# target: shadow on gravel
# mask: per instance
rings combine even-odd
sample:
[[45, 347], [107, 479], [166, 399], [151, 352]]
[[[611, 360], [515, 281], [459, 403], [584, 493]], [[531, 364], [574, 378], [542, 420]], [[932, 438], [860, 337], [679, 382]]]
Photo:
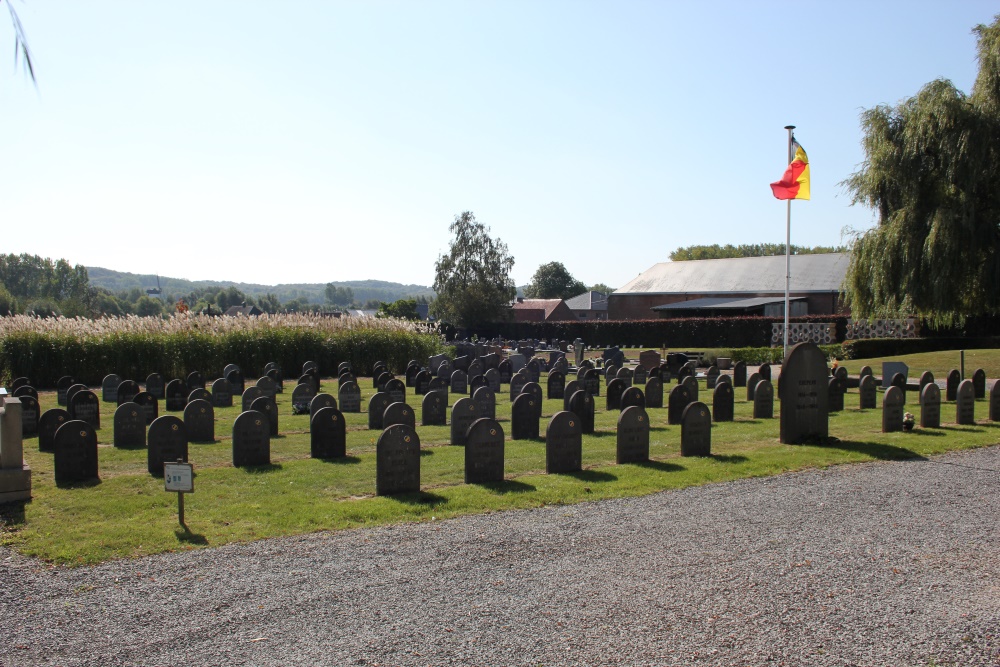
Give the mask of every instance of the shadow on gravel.
[[336, 458], [319, 459], [324, 463], [341, 465], [356, 464], [360, 463], [361, 461], [360, 457], [354, 456], [346, 456], [342, 457]]
[[639, 467], [647, 468], [657, 470], [663, 472], [679, 472], [687, 469], [678, 464], [661, 461], [649, 460], [650, 461], [630, 463], [626, 465], [635, 465]]
[[845, 440], [838, 440], [831, 438], [826, 446], [834, 448], [866, 454], [874, 458], [881, 460], [927, 460], [927, 458], [908, 449], [892, 445], [878, 443], [860, 442]]
[[178, 529], [174, 531], [179, 542], [198, 545], [207, 545], [209, 540], [202, 534], [193, 533], [188, 529], [182, 530]]
[[441, 495], [429, 492], [421, 492], [395, 495], [384, 497], [409, 505], [423, 505], [434, 506], [446, 503], [448, 499]]
[[736, 464], [739, 463], [744, 463], [749, 461], [748, 457], [741, 455], [720, 455], [714, 454], [709, 458], [715, 462]]
[[497, 483], [484, 483], [476, 485], [484, 489], [499, 495], [515, 493], [523, 493], [535, 491], [536, 487], [533, 485], [515, 480], [507, 480]]
[[615, 481], [619, 478], [611, 473], [593, 470], [583, 470], [578, 472], [564, 473], [568, 476], [573, 477], [582, 481], [595, 482], [608, 482]]

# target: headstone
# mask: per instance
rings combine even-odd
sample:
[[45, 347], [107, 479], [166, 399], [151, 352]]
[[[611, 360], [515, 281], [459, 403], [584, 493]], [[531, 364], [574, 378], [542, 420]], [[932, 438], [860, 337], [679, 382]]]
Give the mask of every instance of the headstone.
[[995, 422], [1000, 421], [1000, 380], [994, 382], [990, 392], [989, 401], [989, 420]]
[[346, 456], [346, 421], [343, 414], [334, 407], [325, 406], [320, 408], [310, 417], [310, 454], [311, 458], [325, 459], [342, 458]]
[[13, 380], [8, 388], [12, 392], [16, 390], [22, 386], [27, 386], [31, 385], [31, 381], [27, 377], [18, 377]]
[[512, 403], [516, 397], [522, 393], [524, 387], [529, 381], [526, 374], [518, 373], [511, 378], [509, 386], [510, 390], [509, 396]]
[[50, 452], [54, 451], [54, 440], [56, 431], [65, 423], [71, 420], [68, 412], [60, 408], [54, 408], [45, 411], [39, 419], [38, 432], [38, 437], [39, 451], [46, 452]]
[[255, 384], [256, 387], [261, 390], [263, 396], [274, 399], [277, 394], [277, 384], [274, 379], [268, 376], [260, 377]]
[[505, 359], [498, 364], [497, 369], [500, 375], [501, 383], [505, 384], [509, 383], [513, 373], [512, 365], [509, 360]]
[[263, 367], [262, 373], [266, 376], [269, 372], [280, 369], [279, 365], [275, 362], [272, 361], [265, 364], [264, 369]]
[[89, 423], [95, 430], [101, 428], [100, 419], [100, 402], [96, 394], [89, 390], [83, 390], [76, 393], [70, 401], [69, 411], [74, 420], [80, 420]]
[[973, 372], [972, 381], [976, 399], [981, 399], [985, 398], [986, 392], [986, 374], [984, 369], [980, 368]]
[[378, 438], [376, 449], [376, 494], [380, 496], [407, 493], [417, 493], [420, 489], [420, 442], [417, 432], [409, 426], [397, 424], [385, 429]]
[[542, 414], [543, 404], [543, 392], [540, 385], [535, 382], [529, 382], [523, 387], [522, 394], [529, 394], [534, 400], [534, 404], [536, 408], [536, 416], [540, 419]]
[[119, 406], [127, 402], [133, 402], [135, 397], [140, 391], [138, 383], [132, 380], [125, 380], [119, 384], [116, 394], [116, 399]]
[[373, 395], [369, 401], [368, 410], [368, 426], [369, 430], [383, 430], [384, 428], [382, 420], [384, 415], [385, 409], [393, 402], [390, 396], [384, 392], [378, 392]]
[[145, 412], [141, 406], [132, 402], [126, 402], [119, 406], [114, 413], [113, 424], [113, 446], [117, 448], [140, 448], [146, 446], [146, 429]]
[[406, 425], [415, 428], [415, 415], [413, 409], [405, 403], [401, 402], [393, 402], [388, 405], [385, 410], [383, 415], [382, 422], [385, 429], [393, 425], [400, 424]]
[[168, 411], [181, 411], [186, 404], [188, 392], [187, 388], [181, 380], [177, 379], [173, 379], [166, 384], [165, 391], [165, 409]]
[[660, 353], [654, 350], [646, 350], [639, 353], [638, 365], [648, 371], [649, 371], [660, 366], [662, 360]]
[[488, 368], [484, 374], [484, 376], [489, 386], [494, 393], [499, 393], [501, 390], [501, 376], [498, 370], [494, 368]]
[[421, 422], [422, 426], [444, 426], [447, 422], [447, 403], [441, 392], [427, 392], [423, 397], [421, 405], [422, 409]]
[[144, 412], [145, 422], [147, 426], [159, 416], [158, 411], [158, 401], [150, 392], [140, 392], [134, 397], [133, 402], [140, 406]]
[[352, 366], [351, 362], [345, 361], [339, 363], [337, 367], [337, 374], [338, 376], [345, 372], [352, 372]]
[[891, 386], [892, 378], [898, 373], [902, 374], [904, 390], [905, 392], [905, 386], [908, 375], [908, 367], [905, 363], [899, 362], [882, 362], [882, 387], [885, 388]]
[[861, 376], [859, 383], [859, 406], [862, 410], [867, 409], [875, 409], [877, 406], [877, 389], [873, 374]]
[[38, 392], [32, 385], [22, 385], [16, 389], [13, 389], [11, 395], [16, 398], [19, 398], [23, 396], [28, 396], [34, 398], [37, 402], [38, 398]]
[[588, 369], [584, 376], [583, 385], [584, 390], [589, 393], [593, 397], [599, 397], [600, 395], [601, 381], [599, 371], [596, 369]]
[[582, 363], [585, 351], [585, 343], [581, 338], [576, 338], [573, 343], [573, 348], [575, 365], [578, 366]]
[[391, 378], [385, 385], [384, 391], [389, 395], [393, 402], [406, 402], [406, 392], [405, 383], [401, 380], [397, 378]]
[[317, 362], [313, 361], [307, 361], [303, 363], [302, 370], [303, 374], [307, 373], [311, 370], [318, 370], [319, 366]]
[[[581, 419], [573, 412], [561, 411], [552, 416], [547, 426], [545, 435], [546, 451], [546, 474], [556, 474], [578, 472], [582, 469], [582, 434]], [[535, 436], [537, 437], [537, 423]]]
[[569, 403], [570, 399], [575, 392], [583, 389], [583, 384], [576, 380], [572, 380], [564, 386], [563, 397], [563, 410], [569, 410]]
[[833, 373], [834, 376], [842, 379], [845, 384], [845, 388], [849, 376], [846, 366], [838, 366]]
[[615, 377], [606, 387], [606, 410], [621, 410], [621, 397], [626, 388], [624, 380]]
[[713, 395], [712, 418], [714, 422], [730, 422], [734, 420], [734, 390], [728, 383], [722, 382], [718, 382], [714, 390]]
[[271, 379], [275, 385], [275, 393], [283, 393], [283, 375], [281, 370], [277, 368], [269, 370], [265, 374], [265, 376]]
[[720, 371], [718, 367], [714, 365], [711, 365], [706, 372], [706, 388], [711, 390], [715, 388], [717, 382], [720, 375]]
[[274, 397], [261, 396], [251, 403], [250, 410], [263, 414], [268, 423], [270, 436], [273, 437], [279, 434], [279, 417]]
[[546, 395], [548, 399], [560, 399], [564, 398], [565, 384], [565, 376], [562, 372], [556, 371], [548, 373], [547, 382], [547, 388]]
[[[712, 421], [708, 407], [702, 402], [692, 402], [684, 409], [681, 419], [681, 456], [711, 456], [711, 435]], [[762, 380], [764, 382], [770, 387], [770, 382]]]
[[354, 382], [346, 382], [339, 385], [338, 396], [338, 401], [340, 405], [340, 410], [345, 413], [361, 413], [361, 391], [359, 386]]
[[190, 392], [187, 398], [187, 403], [196, 400], [203, 400], [207, 401], [211, 404], [211, 393], [207, 389], [201, 388], [196, 388]]
[[415, 392], [420, 395], [424, 394], [428, 391], [430, 383], [432, 379], [432, 374], [426, 370], [421, 370], [414, 378], [415, 387]]
[[101, 399], [103, 402], [118, 403], [117, 393], [118, 387], [122, 383], [122, 378], [116, 374], [107, 374], [102, 381], [102, 395]]
[[251, 410], [253, 402], [259, 398], [264, 397], [264, 394], [261, 389], [255, 386], [250, 386], [241, 394], [241, 411], [244, 412]]
[[660, 378], [652, 377], [646, 381], [644, 394], [646, 402], [646, 409], [663, 408], [663, 384]]
[[68, 406], [68, 400], [67, 393], [68, 389], [76, 383], [75, 379], [71, 376], [61, 376], [57, 382], [57, 399], [58, 405], [64, 406]]
[[482, 418], [496, 419], [496, 395], [491, 387], [482, 387], [475, 390], [472, 397], [476, 404], [479, 417]]
[[296, 386], [303, 384], [308, 385], [312, 390], [313, 395], [319, 392], [320, 386], [319, 378], [314, 375], [309, 373], [305, 373], [299, 377], [296, 383]]
[[251, 410], [242, 412], [233, 423], [232, 444], [233, 463], [234, 467], [256, 466], [265, 466], [270, 465], [270, 427], [267, 417], [259, 412]]
[[633, 384], [633, 373], [631, 369], [626, 367], [623, 367], [618, 370], [615, 375], [615, 378], [623, 380], [625, 384], [625, 388], [630, 388]]
[[215, 442], [215, 424], [214, 409], [210, 401], [202, 399], [196, 399], [189, 402], [184, 411], [184, 422], [188, 438], [192, 442]]
[[595, 410], [595, 402], [592, 396], [586, 390], [581, 390], [574, 393], [570, 398], [570, 412], [576, 414], [580, 420], [582, 433], [589, 434], [594, 433]]
[[847, 389], [846, 381], [840, 376], [835, 375], [828, 380], [828, 412], [839, 412], [844, 410], [844, 399]]
[[647, 370], [641, 366], [637, 366], [633, 372], [632, 380], [633, 386], [642, 387], [647, 381], [649, 376]]
[[405, 381], [407, 387], [416, 388], [415, 379], [417, 374], [422, 370], [420, 366], [411, 361], [406, 370], [404, 375]]
[[691, 395], [691, 401], [699, 401], [699, 385], [697, 380], [694, 375], [688, 375], [680, 381], [687, 386]]
[[435, 377], [450, 378], [451, 373], [455, 370], [462, 370], [468, 373], [470, 364], [470, 358], [466, 355], [459, 355], [454, 361], [446, 360], [439, 365]]
[[898, 387], [890, 386], [886, 391], [883, 397], [882, 416], [882, 432], [886, 433], [891, 432], [901, 431], [903, 427], [904, 403], [902, 392]]
[[467, 440], [467, 434], [469, 428], [475, 420], [480, 418], [475, 400], [466, 396], [456, 401], [452, 408], [451, 419], [451, 445], [464, 446]]
[[[524, 355], [520, 354], [511, 354], [507, 360], [510, 365], [510, 370], [512, 375], [525, 367], [527, 361]], [[503, 369], [501, 367], [501, 374]]]
[[204, 389], [206, 385], [206, 382], [203, 375], [198, 371], [193, 371], [186, 376], [186, 385], [189, 391], [199, 388]]
[[98, 479], [98, 449], [96, 432], [92, 425], [80, 420], [68, 420], [57, 429], [53, 439], [55, 484], [61, 486]]
[[956, 369], [952, 369], [948, 374], [946, 380], [946, 401], [955, 401], [959, 384], [962, 380], [961, 373]]
[[933, 374], [929, 371], [924, 371], [921, 375], [919, 379], [919, 390], [922, 391], [924, 386], [935, 383]]
[[753, 419], [769, 419], [773, 418], [774, 389], [770, 381], [761, 379], [758, 383], [755, 389], [754, 396]]
[[619, 409], [623, 410], [629, 407], [640, 407], [645, 408], [645, 397], [642, 391], [639, 387], [628, 387], [622, 394], [619, 403]]
[[871, 367], [866, 365], [860, 369], [859, 374], [859, 378], [866, 376], [870, 376], [874, 377], [873, 375], [873, 371]]
[[686, 407], [693, 402], [689, 388], [685, 384], [681, 383], [673, 387], [668, 398], [668, 424], [677, 425], [681, 423], [683, 412]]
[[901, 391], [903, 395], [904, 403], [906, 398], [906, 386], [907, 380], [906, 376], [902, 373], [897, 372], [890, 381], [890, 385], [898, 387]]
[[617, 425], [616, 460], [617, 464], [643, 462], [649, 461], [649, 442], [650, 428], [648, 415], [642, 406], [629, 406], [622, 410], [619, 416]]
[[[757, 373], [752, 373], [746, 380], [746, 401], [754, 401], [754, 394], [757, 383], [762, 379]], [[825, 379], [826, 373], [824, 369], [823, 376]]]
[[440, 354], [429, 357], [428, 364], [430, 374], [436, 374], [439, 366], [444, 361], [448, 359], [448, 355]]
[[241, 370], [237, 368], [225, 374], [225, 379], [229, 382], [231, 389], [232, 396], [242, 395], [246, 388], [244, 376]]
[[147, 438], [147, 469], [150, 475], [161, 478], [164, 474], [164, 463], [180, 460], [188, 462], [188, 439], [185, 425], [178, 417], [171, 415], [164, 415], [153, 422], [149, 427]]
[[479, 375], [472, 378], [468, 388], [470, 394], [480, 387], [488, 387], [489, 383], [483, 375]]
[[325, 407], [337, 409], [338, 405], [336, 400], [332, 395], [325, 393], [319, 393], [312, 398], [309, 403], [309, 411], [310, 419], [315, 416], [316, 412]]
[[569, 368], [569, 365], [565, 357], [560, 357], [550, 364], [549, 372], [557, 371], [565, 375]]
[[214, 407], [232, 407], [233, 401], [232, 387], [228, 380], [224, 378], [214, 380], [211, 386], [211, 401]]
[[747, 376], [746, 363], [742, 361], [735, 362], [733, 369], [733, 381], [734, 387], [747, 387]]
[[[450, 389], [451, 393], [460, 394], [467, 394], [469, 390], [468, 387], [468, 375], [463, 371], [457, 370], [452, 372], [450, 379]], [[477, 374], [478, 377], [484, 377], [480, 374]], [[485, 377], [482, 382], [486, 382]]]
[[772, 379], [771, 370], [770, 364], [765, 362], [761, 364], [758, 368], [757, 373], [761, 378], [769, 381]]
[[21, 430], [22, 438], [38, 435], [39, 431], [40, 407], [37, 399], [29, 395], [18, 397], [21, 404]]
[[539, 438], [539, 423], [540, 413], [536, 398], [529, 394], [520, 394], [513, 400], [511, 411], [511, 436], [513, 440], [534, 439]]
[[81, 383], [77, 383], [68, 388], [66, 395], [67, 399], [67, 409], [73, 417], [72, 404], [72, 400], [78, 392], [88, 390], [87, 386]]
[[478, 375], [483, 375], [486, 369], [480, 360], [476, 360], [471, 362], [468, 369], [466, 373], [466, 377], [474, 377]]
[[975, 418], [975, 389], [972, 381], [967, 379], [959, 384], [956, 395], [956, 423], [960, 425], [973, 425], [976, 423]]
[[393, 377], [388, 371], [380, 371], [373, 378], [373, 389], [380, 392], [384, 391], [385, 385]]
[[920, 428], [940, 428], [940, 417], [941, 395], [940, 389], [935, 383], [926, 383], [920, 393]]
[[605, 385], [609, 385], [612, 380], [617, 379], [617, 375], [619, 370], [619, 367], [613, 364], [609, 364], [605, 366], [604, 371]]
[[468, 430], [465, 454], [465, 484], [485, 484], [502, 482], [504, 478], [504, 433], [502, 427], [494, 418], [479, 418], [471, 424]]
[[234, 370], [240, 370], [240, 368], [237, 364], [229, 363], [224, 367], [222, 375], [224, 377], [228, 376], [229, 373]]

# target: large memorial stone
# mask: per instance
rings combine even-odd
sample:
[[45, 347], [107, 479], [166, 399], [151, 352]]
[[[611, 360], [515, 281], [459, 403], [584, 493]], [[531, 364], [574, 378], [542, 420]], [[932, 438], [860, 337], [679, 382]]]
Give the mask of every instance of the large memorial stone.
[[56, 431], [53, 439], [55, 483], [58, 487], [98, 479], [98, 448], [96, 431], [92, 425], [80, 420], [67, 420]]
[[569, 411], [577, 415], [580, 421], [582, 433], [589, 434], [594, 433], [595, 411], [595, 402], [592, 396], [586, 390], [581, 390], [574, 393], [570, 398]]
[[882, 430], [884, 433], [901, 431], [903, 427], [904, 403], [902, 392], [898, 387], [890, 386], [886, 391], [883, 397], [882, 414]]
[[215, 426], [214, 409], [210, 401], [198, 399], [189, 402], [184, 411], [184, 422], [188, 438], [192, 442], [215, 442]]
[[735, 362], [733, 369], [733, 381], [734, 387], [746, 387], [747, 383], [747, 372], [746, 363], [742, 361]]
[[233, 467], [270, 466], [270, 427], [267, 416], [259, 412], [251, 410], [243, 412], [234, 420], [232, 438]]
[[487, 418], [480, 418], [473, 422], [468, 429], [465, 453], [465, 484], [485, 484], [502, 482], [504, 478], [504, 433], [502, 427], [495, 419]]
[[22, 438], [36, 436], [39, 431], [39, 421], [41, 413], [37, 398], [29, 395], [17, 397], [21, 404], [21, 432]]
[[113, 420], [113, 446], [117, 448], [140, 448], [146, 446], [146, 429], [145, 412], [141, 406], [132, 402], [125, 402], [116, 409]]
[[340, 383], [338, 394], [338, 401], [340, 405], [340, 410], [344, 413], [361, 413], [361, 391], [356, 382], [350, 382]]
[[321, 409], [327, 407], [337, 409], [338, 405], [336, 400], [332, 395], [325, 393], [319, 393], [312, 398], [309, 403], [309, 410], [310, 420]]
[[164, 415], [153, 422], [149, 427], [147, 438], [147, 470], [152, 476], [160, 477], [164, 476], [164, 463], [172, 463], [179, 460], [188, 462], [188, 439], [185, 425], [178, 417], [171, 415]]
[[[681, 419], [681, 456], [711, 456], [711, 431], [712, 425], [711, 416], [708, 408], [703, 402], [692, 402], [684, 409]], [[770, 386], [770, 382], [761, 380], [766, 383]]]
[[188, 389], [180, 379], [173, 379], [166, 384], [165, 391], [165, 409], [168, 411], [182, 411], [187, 401]]
[[100, 401], [95, 393], [89, 390], [81, 390], [74, 395], [70, 401], [69, 411], [74, 420], [79, 420], [84, 421], [92, 425], [96, 429], [101, 429], [100, 412]]
[[617, 424], [616, 447], [616, 462], [620, 464], [627, 463], [644, 462], [649, 460], [649, 452], [650, 428], [648, 415], [642, 406], [630, 406], [623, 409], [619, 416]]
[[102, 394], [101, 399], [103, 402], [118, 403], [117, 393], [118, 387], [122, 383], [122, 378], [116, 374], [108, 374], [103, 378], [102, 385]]
[[496, 395], [491, 387], [480, 387], [473, 392], [473, 400], [476, 404], [479, 417], [482, 418], [496, 419]]
[[510, 365], [510, 369], [512, 374], [516, 373], [526, 366], [527, 360], [523, 354], [511, 354], [507, 360]]
[[346, 421], [343, 414], [334, 407], [322, 407], [313, 414], [310, 420], [310, 454], [311, 458], [326, 459], [342, 458], [346, 456]]
[[774, 401], [774, 393], [773, 386], [770, 381], [762, 379], [758, 383], [755, 390], [753, 409], [753, 419], [769, 419], [773, 418]]
[[884, 389], [890, 386], [893, 378], [897, 373], [902, 373], [904, 380], [904, 391], [909, 369], [907, 365], [902, 362], [882, 362], [882, 386]]
[[261, 396], [251, 403], [250, 410], [263, 414], [268, 423], [269, 429], [269, 433], [271, 437], [278, 435], [279, 429], [279, 417], [277, 408], [274, 397]]
[[511, 411], [511, 436], [513, 440], [532, 439], [539, 439], [539, 433], [540, 407], [536, 398], [530, 394], [521, 394], [513, 400]]
[[686, 407], [693, 402], [689, 387], [682, 383], [673, 387], [668, 398], [668, 424], [677, 425], [681, 423], [683, 412]]
[[952, 369], [948, 374], [946, 378], [946, 401], [955, 401], [957, 393], [958, 386], [962, 379], [961, 373], [956, 369]]
[[717, 423], [722, 422], [730, 422], [734, 420], [734, 390], [728, 383], [722, 382], [718, 382], [713, 392], [712, 417], [713, 421]]
[[371, 430], [384, 430], [383, 419], [385, 409], [393, 402], [390, 396], [384, 392], [378, 392], [373, 395], [369, 401], [368, 410], [368, 428]]
[[451, 445], [462, 446], [466, 444], [468, 431], [473, 422], [480, 418], [477, 406], [473, 398], [463, 397], [456, 401], [452, 408], [451, 421]]
[[662, 358], [659, 352], [652, 350], [645, 350], [639, 354], [638, 362], [639, 366], [649, 371], [660, 366]]
[[860, 376], [859, 387], [859, 406], [862, 410], [869, 409], [875, 409], [877, 406], [877, 387], [874, 378], [872, 374]]
[[546, 448], [546, 474], [556, 474], [578, 472], [582, 469], [582, 430], [579, 416], [572, 412], [561, 411], [552, 416], [547, 426], [545, 438]]
[[924, 385], [920, 393], [920, 428], [940, 428], [941, 423], [940, 418], [941, 395], [940, 388], [933, 382]]
[[562, 372], [554, 371], [548, 374], [546, 385], [547, 385], [546, 395], [548, 399], [560, 399], [564, 398], [565, 388], [565, 376]]
[[440, 354], [429, 357], [428, 362], [428, 366], [430, 374], [436, 374], [439, 366], [444, 361], [450, 359], [446, 354]]
[[379, 437], [376, 446], [376, 494], [380, 496], [407, 493], [417, 493], [420, 489], [420, 439], [415, 429], [405, 425], [397, 424], [385, 429]]
[[981, 399], [985, 398], [986, 392], [986, 374], [984, 369], [980, 368], [975, 370], [972, 377], [972, 381], [976, 399]]
[[965, 379], [959, 385], [956, 394], [956, 423], [960, 425], [973, 425], [976, 423], [975, 418], [975, 390], [972, 380]]
[[644, 394], [646, 403], [646, 408], [650, 409], [663, 407], [663, 398], [664, 392], [662, 379], [656, 377], [651, 377], [646, 381]]
[[443, 426], [447, 424], [447, 402], [443, 395], [439, 392], [429, 392], [423, 395], [421, 406], [422, 410], [421, 419], [422, 426]]

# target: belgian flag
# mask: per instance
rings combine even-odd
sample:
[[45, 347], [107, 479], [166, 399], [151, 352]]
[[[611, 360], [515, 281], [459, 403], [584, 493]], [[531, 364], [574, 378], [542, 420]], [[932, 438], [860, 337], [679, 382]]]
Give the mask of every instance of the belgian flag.
[[805, 200], [810, 200], [810, 175], [808, 158], [802, 146], [793, 138], [792, 145], [794, 152], [794, 158], [779, 181], [770, 184], [775, 197], [780, 200], [800, 199]]

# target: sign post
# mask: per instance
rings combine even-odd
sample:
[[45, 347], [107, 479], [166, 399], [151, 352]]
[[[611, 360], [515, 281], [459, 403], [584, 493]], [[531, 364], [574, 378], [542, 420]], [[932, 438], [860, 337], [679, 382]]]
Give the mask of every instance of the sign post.
[[184, 493], [193, 493], [193, 465], [179, 460], [175, 463], [164, 463], [164, 470], [165, 490], [169, 492], [176, 491], [178, 495], [178, 509], [179, 525], [187, 530], [184, 518]]

